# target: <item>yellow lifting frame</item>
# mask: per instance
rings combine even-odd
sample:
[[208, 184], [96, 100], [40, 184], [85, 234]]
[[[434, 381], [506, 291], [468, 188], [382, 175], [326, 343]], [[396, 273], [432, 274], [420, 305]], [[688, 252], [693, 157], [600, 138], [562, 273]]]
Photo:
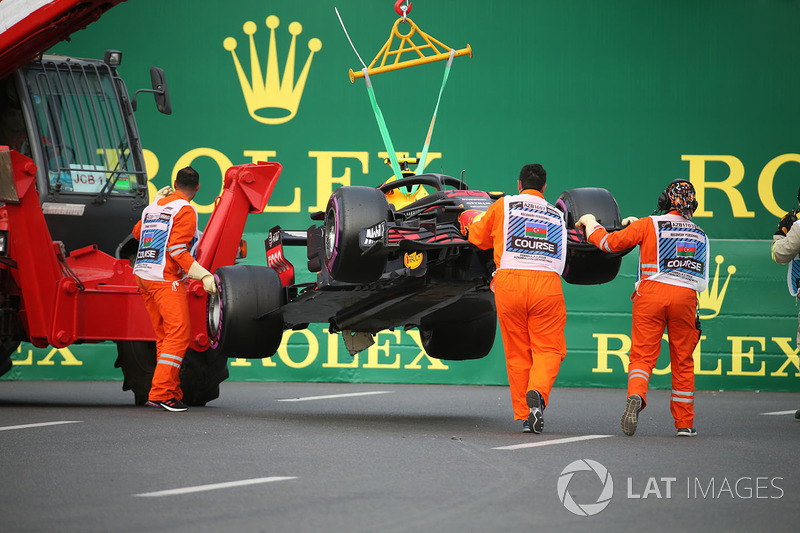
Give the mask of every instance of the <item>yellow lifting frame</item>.
[[[449, 59], [451, 48], [442, 43], [421, 30], [410, 18], [406, 17], [405, 21], [410, 25], [409, 33], [401, 34], [397, 26], [405, 19], [399, 18], [394, 24], [390, 37], [367, 68], [367, 72], [371, 75], [411, 67], [417, 65]], [[465, 48], [455, 51], [454, 56], [457, 57], [465, 55], [472, 57], [471, 47], [468, 43]], [[351, 68], [349, 74], [351, 82], [355, 82], [355, 78], [360, 78], [364, 76], [363, 70], [354, 72]], [[420, 57], [400, 62], [401, 54], [415, 52]], [[412, 37], [417, 32], [427, 44], [417, 45], [412, 41]], [[400, 40], [397, 50], [391, 50], [391, 45], [395, 36]], [[431, 49], [434, 54], [426, 56], [421, 50]], [[387, 65], [387, 60], [393, 55], [395, 60]], [[375, 66], [380, 58], [380, 66]]]

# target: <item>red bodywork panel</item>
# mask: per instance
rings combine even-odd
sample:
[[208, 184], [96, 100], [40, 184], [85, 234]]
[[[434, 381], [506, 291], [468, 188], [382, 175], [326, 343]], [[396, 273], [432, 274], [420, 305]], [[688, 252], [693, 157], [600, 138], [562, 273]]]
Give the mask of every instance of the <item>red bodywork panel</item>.
[[0, 0], [0, 71], [1, 79], [31, 60], [71, 34], [83, 28], [100, 17], [104, 12], [125, 0]]
[[[66, 258], [59, 243], [52, 240], [43, 215], [35, 185], [36, 167], [30, 159], [16, 152], [1, 148], [0, 153], [0, 190], [8, 190], [9, 180], [3, 176], [3, 169], [11, 168], [18, 201], [7, 201], [0, 209], [0, 229], [9, 230], [9, 261], [0, 264], [0, 269], [8, 270], [13, 281], [10, 293], [21, 297], [22, 305], [20, 316], [31, 343], [38, 347], [53, 346], [59, 348], [75, 343], [126, 340], [155, 340], [155, 335], [128, 260], [116, 259], [92, 246], [76, 250]], [[269, 162], [231, 167], [226, 173], [224, 187], [198, 245], [197, 261], [211, 272], [221, 266], [234, 264], [248, 213], [259, 213], [263, 211], [282, 170], [281, 164]], [[190, 348], [203, 352], [209, 347], [206, 323], [206, 294], [200, 281], [190, 280], [187, 288], [190, 309], [192, 336]]]
[[196, 258], [199, 263], [212, 272], [221, 266], [232, 265], [238, 251], [242, 234], [248, 213], [262, 213], [267, 203], [282, 170], [280, 163], [268, 162], [230, 167], [225, 173], [223, 195], [218, 198], [213, 212], [199, 241]]

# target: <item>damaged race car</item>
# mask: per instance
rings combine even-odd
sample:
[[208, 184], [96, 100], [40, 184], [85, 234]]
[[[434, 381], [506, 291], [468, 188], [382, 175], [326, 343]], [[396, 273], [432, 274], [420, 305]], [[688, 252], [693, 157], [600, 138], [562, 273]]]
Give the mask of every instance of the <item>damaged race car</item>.
[[[493, 293], [489, 287], [494, 267], [492, 250], [481, 250], [471, 244], [461, 232], [458, 217], [465, 210], [485, 211], [500, 195], [469, 189], [464, 181], [444, 174], [412, 174], [377, 187], [343, 186], [334, 191], [324, 212], [315, 213], [310, 218], [323, 223], [299, 232], [273, 227], [265, 241], [268, 266], [242, 265], [226, 266], [215, 270], [219, 293], [208, 298], [208, 329], [212, 344], [221, 356], [234, 358], [265, 358], [276, 353], [285, 329], [304, 329], [311, 323], [327, 323], [331, 333], [341, 332], [348, 351], [353, 355], [373, 344], [373, 336], [381, 330], [418, 328], [422, 345], [429, 356], [450, 361], [482, 358], [490, 352], [496, 336], [497, 320]], [[564, 212], [568, 230], [567, 261], [563, 279], [573, 284], [598, 284], [613, 280], [625, 253], [605, 254], [587, 242], [575, 223], [581, 215], [590, 212], [610, 231], [622, 227], [618, 206], [611, 193], [598, 187], [566, 190], [554, 204]], [[308, 271], [316, 274], [316, 281], [295, 284], [295, 270], [283, 251], [286, 246], [306, 246]]]

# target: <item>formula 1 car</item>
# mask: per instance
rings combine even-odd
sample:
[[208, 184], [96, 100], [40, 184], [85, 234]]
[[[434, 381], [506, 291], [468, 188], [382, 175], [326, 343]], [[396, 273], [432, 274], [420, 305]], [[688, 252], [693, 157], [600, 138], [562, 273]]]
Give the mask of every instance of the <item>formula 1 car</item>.
[[[461, 232], [458, 217], [465, 210], [485, 211], [500, 196], [469, 189], [463, 181], [443, 174], [421, 174], [389, 182], [377, 188], [361, 186], [342, 186], [331, 195], [325, 211], [312, 214], [311, 219], [323, 222], [303, 232], [271, 228], [266, 241], [267, 267], [248, 265], [225, 266], [215, 270], [219, 294], [208, 298], [208, 327], [212, 345], [225, 357], [264, 358], [276, 353], [285, 329], [304, 329], [311, 323], [327, 323], [332, 333], [342, 332], [346, 346], [352, 355], [372, 345], [375, 332], [399, 327], [418, 328], [423, 347], [430, 357], [448, 360], [480, 359], [490, 352], [495, 338], [497, 323], [494, 296], [489, 286], [494, 268], [492, 250], [481, 250], [471, 244]], [[568, 283], [587, 284], [605, 283], [617, 276], [622, 254], [604, 254], [584, 240], [582, 232], [573, 226], [581, 215], [590, 211], [609, 231], [620, 227], [619, 209], [612, 195], [606, 189], [587, 188], [564, 191], [555, 206], [564, 211], [568, 230], [568, 255], [564, 278]], [[309, 272], [316, 273], [316, 281], [295, 284], [294, 267], [284, 255], [284, 246], [306, 246]], [[411, 191], [420, 186], [433, 191], [400, 209], [386, 199], [398, 190]]]

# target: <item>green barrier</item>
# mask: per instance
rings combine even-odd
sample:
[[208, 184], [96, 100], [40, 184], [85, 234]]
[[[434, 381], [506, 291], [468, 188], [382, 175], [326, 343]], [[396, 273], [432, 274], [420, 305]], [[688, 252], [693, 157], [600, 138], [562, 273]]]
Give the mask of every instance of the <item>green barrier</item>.
[[[472, 189], [512, 192], [522, 164], [540, 161], [548, 171], [547, 199], [553, 202], [561, 190], [599, 185], [614, 193], [623, 216], [646, 216], [655, 208], [658, 195], [673, 178], [687, 178], [696, 186], [699, 205], [695, 218], [712, 239], [711, 256], [722, 258], [704, 302], [703, 336], [696, 361], [697, 389], [800, 390], [800, 365], [794, 340], [798, 309], [785, 288], [785, 268], [771, 263], [768, 240], [782, 213], [794, 207], [800, 175], [799, 107], [793, 87], [800, 86], [800, 48], [796, 44], [800, 4], [768, 1], [754, 11], [751, 0], [556, 2], [532, 0], [525, 2], [461, 2], [458, 9], [445, 2], [422, 2], [414, 8], [414, 21], [447, 44], [470, 42], [474, 56], [449, 74], [448, 89], [436, 111], [436, 130], [425, 170], [463, 177]], [[120, 70], [130, 91], [150, 86], [149, 66], [165, 69], [174, 111], [168, 118], [142, 100], [137, 115], [153, 192], [169, 183], [177, 170], [191, 164], [201, 174], [201, 188], [195, 200], [203, 226], [221, 189], [224, 172], [232, 164], [278, 160], [285, 168], [264, 213], [250, 215], [246, 228], [251, 264], [265, 264], [261, 244], [269, 228], [304, 229], [312, 224], [308, 214], [324, 209], [332, 190], [343, 185], [381, 185], [393, 172], [382, 163], [387, 154], [362, 88], [349, 80], [348, 70], [357, 65], [331, 5], [314, 9], [293, 0], [231, 2], [222, 10], [211, 0], [175, 1], [142, 0], [122, 3], [51, 52], [82, 57], [99, 57], [107, 47], [125, 52]], [[422, 355], [412, 332], [381, 333], [372, 349], [351, 360], [339, 338], [333, 343], [321, 324], [305, 332], [286, 333], [288, 342], [270, 361], [230, 361], [232, 380], [405, 382], [503, 384], [506, 380], [501, 342], [485, 360], [437, 363]], [[635, 253], [625, 258], [617, 280], [598, 287], [565, 286], [568, 354], [556, 383], [562, 386], [624, 387], [630, 332], [630, 299], [636, 267]], [[427, 125], [432, 94], [441, 88], [442, 65], [430, 64], [372, 77], [398, 156], [419, 156], [419, 134]], [[52, 351], [23, 345], [5, 379], [121, 379], [114, 344], [104, 343]], [[378, 50], [397, 17], [392, 2], [341, 0], [336, 3], [359, 50]], [[668, 358], [664, 349], [650, 386], [669, 387]], [[305, 251], [290, 250], [290, 258], [302, 272]], [[120, 26], [141, 28], [160, 39], [142, 39], [142, 32], [119, 32]], [[730, 28], [747, 28], [747, 39]]]
[[[769, 257], [770, 241], [711, 241], [711, 280], [708, 290], [701, 295], [702, 339], [695, 353], [696, 389], [800, 391], [800, 360], [795, 342], [797, 323], [796, 305], [785, 286], [785, 267], [774, 264]], [[469, 361], [442, 361], [430, 358], [423, 351], [417, 329], [379, 332], [374, 345], [353, 357], [346, 350], [340, 336], [329, 334], [324, 324], [316, 324], [306, 330], [287, 331], [276, 355], [262, 360], [230, 359], [230, 381], [305, 381], [506, 385], [505, 364], [499, 332], [492, 352], [484, 359]], [[566, 332], [568, 352], [557, 381], [556, 386], [626, 387], [627, 360], [630, 346], [630, 300], [636, 268], [636, 252], [624, 258], [621, 272], [613, 282], [596, 286], [563, 285], [568, 313]], [[121, 372], [113, 368], [117, 348], [110, 342], [96, 345], [77, 345], [62, 349], [35, 349], [26, 344], [13, 356], [14, 368], [4, 379], [121, 379]], [[671, 388], [668, 348], [666, 339], [650, 384], [655, 388]], [[258, 236], [248, 235], [252, 243]]]

